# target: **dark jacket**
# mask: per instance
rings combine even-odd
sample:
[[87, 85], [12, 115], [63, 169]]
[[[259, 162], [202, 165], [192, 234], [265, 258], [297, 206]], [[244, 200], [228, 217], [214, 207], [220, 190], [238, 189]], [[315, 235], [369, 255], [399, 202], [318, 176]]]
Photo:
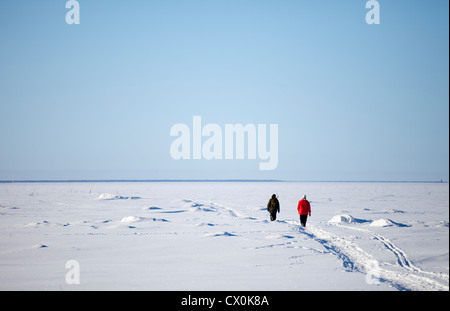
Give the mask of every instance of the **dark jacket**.
[[274, 213], [278, 212], [279, 214], [280, 210], [280, 205], [278, 199], [277, 200], [276, 195], [273, 195], [271, 199], [269, 201], [267, 205], [267, 209], [270, 213]]

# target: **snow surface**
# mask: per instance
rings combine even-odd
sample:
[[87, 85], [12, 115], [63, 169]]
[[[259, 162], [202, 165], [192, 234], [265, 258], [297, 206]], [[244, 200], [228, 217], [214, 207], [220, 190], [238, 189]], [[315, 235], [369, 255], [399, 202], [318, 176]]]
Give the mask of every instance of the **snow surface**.
[[[417, 183], [287, 183], [215, 182], [87, 183], [0, 183], [0, 290], [445, 290], [449, 290], [449, 184]], [[305, 229], [300, 226], [296, 209], [298, 201], [304, 193], [311, 202], [312, 214]], [[281, 211], [275, 222], [269, 221], [266, 205], [273, 192], [279, 195]], [[65, 266], [69, 260], [77, 260], [80, 268], [80, 284], [66, 284], [66, 274], [71, 271]]]

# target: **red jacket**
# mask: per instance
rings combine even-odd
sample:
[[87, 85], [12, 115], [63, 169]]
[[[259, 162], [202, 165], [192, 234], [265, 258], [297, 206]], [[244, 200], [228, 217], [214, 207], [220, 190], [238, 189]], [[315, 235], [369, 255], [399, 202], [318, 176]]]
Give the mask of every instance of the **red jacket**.
[[311, 217], [311, 210], [310, 203], [305, 199], [301, 199], [303, 200], [300, 200], [297, 207], [299, 215], [308, 215], [308, 213]]

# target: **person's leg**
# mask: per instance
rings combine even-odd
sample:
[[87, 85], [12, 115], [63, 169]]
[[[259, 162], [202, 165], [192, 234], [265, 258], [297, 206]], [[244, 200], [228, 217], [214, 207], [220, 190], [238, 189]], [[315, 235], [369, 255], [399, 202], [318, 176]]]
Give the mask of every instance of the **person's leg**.
[[271, 218], [270, 216], [271, 220], [271, 221], [275, 221], [276, 219], [276, 211], [271, 213]]
[[306, 219], [307, 215], [300, 215], [300, 220], [302, 227], [305, 227], [306, 225]]

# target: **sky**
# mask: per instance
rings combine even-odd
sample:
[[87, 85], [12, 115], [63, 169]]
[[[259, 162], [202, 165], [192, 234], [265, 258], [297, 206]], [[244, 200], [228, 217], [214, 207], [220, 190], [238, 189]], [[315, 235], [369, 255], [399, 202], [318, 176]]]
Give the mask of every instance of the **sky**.
[[[314, 181], [436, 181], [449, 179], [449, 1], [379, 0], [380, 24], [366, 24], [366, 0], [110, 0], [80, 1], [80, 24], [66, 24], [66, 0], [0, 0], [0, 180], [183, 179], [263, 179]], [[169, 150], [176, 137], [170, 136], [171, 127], [183, 123], [193, 132], [193, 116], [201, 116], [202, 125], [215, 124], [224, 132], [226, 124], [278, 124], [278, 166], [272, 170], [259, 170], [260, 159], [173, 159]]]

